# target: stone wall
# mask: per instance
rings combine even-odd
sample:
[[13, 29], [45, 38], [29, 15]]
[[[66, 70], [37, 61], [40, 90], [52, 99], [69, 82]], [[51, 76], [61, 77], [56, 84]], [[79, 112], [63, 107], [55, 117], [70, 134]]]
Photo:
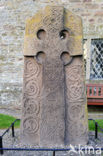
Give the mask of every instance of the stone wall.
[[82, 17], [83, 21], [83, 28], [84, 38], [89, 40], [93, 38], [103, 38], [103, 0], [1, 0], [0, 3], [0, 108], [7, 108], [7, 104], [10, 109], [20, 108], [21, 106], [22, 85], [23, 69], [23, 53], [22, 55], [23, 47], [23, 43], [25, 27], [25, 23], [26, 19], [27, 19], [35, 14], [38, 10], [42, 9], [47, 5], [53, 3], [53, 1], [59, 5], [63, 4], [64, 6], [76, 14]]

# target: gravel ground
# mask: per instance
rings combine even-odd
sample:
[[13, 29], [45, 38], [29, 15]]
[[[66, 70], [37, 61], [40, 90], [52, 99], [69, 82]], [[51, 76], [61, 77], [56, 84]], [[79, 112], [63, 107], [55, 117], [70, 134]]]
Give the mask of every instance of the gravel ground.
[[[11, 131], [11, 129], [3, 138], [3, 147], [8, 148], [33, 148], [33, 146], [25, 145], [20, 142], [20, 129], [16, 129], [15, 132], [15, 138], [12, 138]], [[4, 152], [3, 156], [53, 156], [53, 152], [42, 152], [28, 151], [24, 152], [26, 151], [4, 151]], [[87, 146], [97, 147], [101, 147], [99, 148], [103, 147], [103, 134], [101, 133], [99, 133], [99, 135], [98, 139], [95, 140], [94, 137], [94, 132], [89, 132], [89, 145]], [[70, 155], [75, 156], [90, 156], [88, 155], [93, 156], [100, 156], [103, 154], [98, 154], [95, 152], [92, 154], [79, 154], [72, 152], [74, 153], [70, 152], [72, 153], [65, 152], [61, 152], [57, 151], [55, 156], [72, 156]], [[5, 130], [0, 130], [0, 135], [2, 135]]]
[[4, 114], [16, 117], [17, 118], [21, 118], [21, 113], [22, 115], [21, 108], [20, 110], [18, 109], [13, 109], [5, 108], [7, 109], [0, 108], [0, 114]]
[[[3, 147], [8, 148], [33, 148], [33, 146], [29, 146], [28, 144], [28, 146], [21, 143], [20, 138], [20, 129], [15, 129], [15, 138], [12, 138], [11, 131], [11, 129], [3, 138]], [[26, 151], [4, 151], [4, 152], [3, 156], [53, 156], [53, 152], [42, 152], [28, 151], [24, 152]], [[93, 147], [98, 147], [103, 148], [103, 133], [99, 133], [98, 138], [99, 139], [94, 139], [94, 132], [89, 132], [89, 142], [88, 147], [92, 146]], [[74, 152], [58, 152], [60, 151], [56, 152], [55, 156], [103, 156], [103, 154], [99, 154], [95, 152], [91, 154], [83, 154], [85, 153], [78, 154]], [[11, 109], [9, 110], [4, 109], [0, 109], [0, 113], [11, 115], [17, 118], [21, 118], [21, 112], [22, 111], [14, 109], [16, 110], [15, 111]], [[2, 135], [5, 130], [0, 130], [0, 135]], [[68, 146], [67, 148], [69, 148]]]

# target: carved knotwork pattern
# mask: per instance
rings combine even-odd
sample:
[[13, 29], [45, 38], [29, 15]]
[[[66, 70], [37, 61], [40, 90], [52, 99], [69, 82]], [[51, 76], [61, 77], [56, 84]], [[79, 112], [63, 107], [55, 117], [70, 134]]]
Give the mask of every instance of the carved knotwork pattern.
[[72, 121], [76, 120], [75, 121], [78, 119], [79, 120], [83, 118], [84, 117], [84, 113], [83, 108], [84, 110], [84, 104], [82, 103], [83, 104], [77, 103], [71, 103], [68, 109], [68, 112], [70, 120]]
[[63, 11], [63, 9], [62, 8], [58, 8], [59, 9], [57, 12], [57, 8], [58, 7], [53, 6], [55, 7], [52, 7], [50, 11], [51, 11], [51, 14], [49, 16], [45, 16], [45, 18], [43, 20], [43, 25], [45, 26], [46, 25], [48, 31], [54, 33], [58, 33], [58, 31], [60, 28], [60, 23], [63, 23], [63, 18], [61, 18], [61, 14]]
[[82, 68], [83, 66], [81, 65], [75, 65], [71, 66], [71, 67], [67, 69], [66, 73], [67, 75], [66, 79], [67, 85], [67, 97], [69, 100], [70, 101], [75, 101], [83, 99], [84, 95], [84, 87], [83, 74], [82, 76], [83, 72]]
[[50, 60], [45, 63], [45, 77], [44, 75], [47, 88], [46, 86], [47, 90], [48, 88], [48, 93], [53, 91], [54, 93], [58, 88], [59, 87], [62, 85], [63, 81], [63, 65], [60, 63], [62, 62], [57, 60], [53, 59], [55, 60]]
[[85, 120], [80, 120], [79, 122], [75, 122], [69, 123], [69, 130], [70, 136], [72, 139], [76, 137], [81, 137], [85, 134], [87, 126], [86, 128], [86, 125], [82, 122]]
[[84, 79], [83, 63], [81, 59], [75, 58], [74, 58], [73, 62], [65, 69], [66, 73], [66, 84], [67, 88], [66, 92], [67, 96], [67, 108], [68, 124], [67, 128], [68, 127], [69, 136], [71, 139], [72, 141], [74, 138], [74, 141], [76, 136], [77, 138], [85, 136], [87, 129], [85, 111], [86, 98], [85, 94]]
[[39, 101], [40, 94], [41, 80], [40, 82], [41, 69], [40, 65], [37, 63], [34, 57], [25, 57], [24, 60], [24, 83], [23, 92], [24, 90], [23, 97], [23, 125], [22, 123], [23, 127], [23, 132], [27, 134], [37, 133], [39, 129], [39, 123], [40, 107], [40, 99]]
[[[46, 12], [39, 14], [41, 22], [37, 19], [38, 25], [35, 25], [36, 17], [31, 20], [30, 25], [28, 21], [28, 29], [26, 33], [25, 40], [25, 44], [24, 55], [29, 57], [25, 57], [24, 72], [24, 86], [23, 91], [24, 89], [23, 106], [24, 110], [23, 111], [23, 131], [29, 136], [28, 134], [36, 134], [37, 138], [38, 138], [38, 142], [45, 142], [43, 145], [55, 144], [58, 140], [58, 145], [64, 144], [65, 136], [72, 136], [73, 140], [77, 136], [79, 137], [85, 133], [85, 125], [83, 124], [84, 120], [82, 105], [82, 103], [84, 108], [84, 81], [82, 73], [83, 73], [82, 66], [83, 62], [79, 60], [80, 56], [76, 52], [81, 50], [81, 46], [80, 40], [76, 40], [78, 35], [82, 35], [76, 31], [73, 31], [73, 33], [66, 36], [63, 41], [62, 34], [60, 37], [60, 33], [65, 29], [72, 31], [72, 25], [76, 26], [75, 25], [75, 21], [71, 19], [70, 26], [64, 23], [66, 22], [64, 16], [64, 11], [63, 7], [55, 7], [53, 6], [46, 10]], [[62, 52], [67, 52], [71, 56], [75, 56], [73, 60], [77, 59], [77, 62], [75, 63], [69, 61], [68, 59], [65, 64], [61, 58]], [[38, 56], [39, 53], [45, 54], [44, 60], [40, 62], [42, 65], [37, 64], [38, 58], [41, 59]], [[38, 32], [43, 29], [45, 33], [45, 37], [39, 39]], [[42, 111], [40, 113], [40, 102], [42, 103], [41, 108]], [[42, 77], [43, 85], [41, 88], [41, 79]], [[39, 130], [39, 120], [41, 125]], [[68, 64], [68, 67], [63, 67]], [[78, 45], [80, 45], [79, 50], [78, 49]], [[36, 60], [33, 59], [35, 55]], [[30, 33], [34, 33], [31, 36]], [[40, 67], [40, 66], [42, 66], [42, 71]], [[66, 79], [66, 85], [64, 84]], [[69, 102], [65, 104], [68, 100]], [[83, 117], [83, 122], [81, 121]], [[79, 53], [82, 54], [82, 52]], [[39, 90], [42, 89], [42, 91]], [[73, 104], [76, 103], [76, 105]]]

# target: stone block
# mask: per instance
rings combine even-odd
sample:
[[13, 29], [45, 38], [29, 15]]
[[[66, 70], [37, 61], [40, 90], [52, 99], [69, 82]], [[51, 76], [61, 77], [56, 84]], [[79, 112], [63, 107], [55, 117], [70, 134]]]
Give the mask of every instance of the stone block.
[[95, 14], [95, 16], [101, 16], [99, 17], [103, 16], [103, 11], [97, 11]]

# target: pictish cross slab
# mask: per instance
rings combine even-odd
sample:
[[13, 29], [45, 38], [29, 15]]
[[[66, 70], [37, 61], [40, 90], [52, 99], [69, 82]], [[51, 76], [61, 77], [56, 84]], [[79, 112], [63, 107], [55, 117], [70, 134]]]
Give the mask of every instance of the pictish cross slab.
[[[48, 144], [48, 140], [51, 140], [51, 143], [55, 143], [53, 138], [55, 137], [55, 141], [62, 144], [65, 136], [63, 130], [64, 132], [65, 123], [64, 118], [65, 120], [65, 107], [64, 86], [64, 81], [65, 83], [64, 76], [64, 65], [68, 64], [72, 58], [69, 53], [67, 43], [68, 45], [68, 34], [67, 30], [64, 29], [63, 20], [64, 9], [61, 6], [58, 10], [56, 6], [51, 9], [51, 16], [48, 16], [43, 19], [43, 26], [39, 31], [38, 29], [37, 35], [38, 41], [34, 42], [35, 48], [38, 53], [36, 53], [36, 58], [37, 62], [42, 64], [43, 66], [43, 77], [42, 84], [43, 82], [42, 95], [42, 100], [41, 109], [42, 107], [41, 116], [41, 129], [40, 127], [41, 139], [42, 143], [46, 146]], [[55, 123], [55, 122], [59, 126], [55, 127]], [[54, 123], [50, 121], [52, 120], [53, 121], [54, 119]], [[57, 134], [61, 134], [61, 136], [59, 135]], [[60, 123], [58, 123], [59, 120]], [[56, 109], [56, 114], [55, 112]], [[44, 135], [41, 134], [43, 133]]]
[[81, 144], [85, 144], [87, 141], [87, 120], [85, 111], [86, 98], [84, 90], [83, 65], [83, 61], [82, 54], [83, 56], [82, 43], [82, 23], [80, 18], [68, 10], [61, 6], [47, 6], [45, 9], [38, 12], [32, 18], [27, 20], [26, 25], [25, 35], [24, 42], [24, 69], [23, 92], [23, 114], [21, 124], [21, 130], [22, 138], [28, 142], [32, 143], [37, 146], [42, 147], [65, 147], [65, 145], [73, 144], [78, 143], [79, 138]]

